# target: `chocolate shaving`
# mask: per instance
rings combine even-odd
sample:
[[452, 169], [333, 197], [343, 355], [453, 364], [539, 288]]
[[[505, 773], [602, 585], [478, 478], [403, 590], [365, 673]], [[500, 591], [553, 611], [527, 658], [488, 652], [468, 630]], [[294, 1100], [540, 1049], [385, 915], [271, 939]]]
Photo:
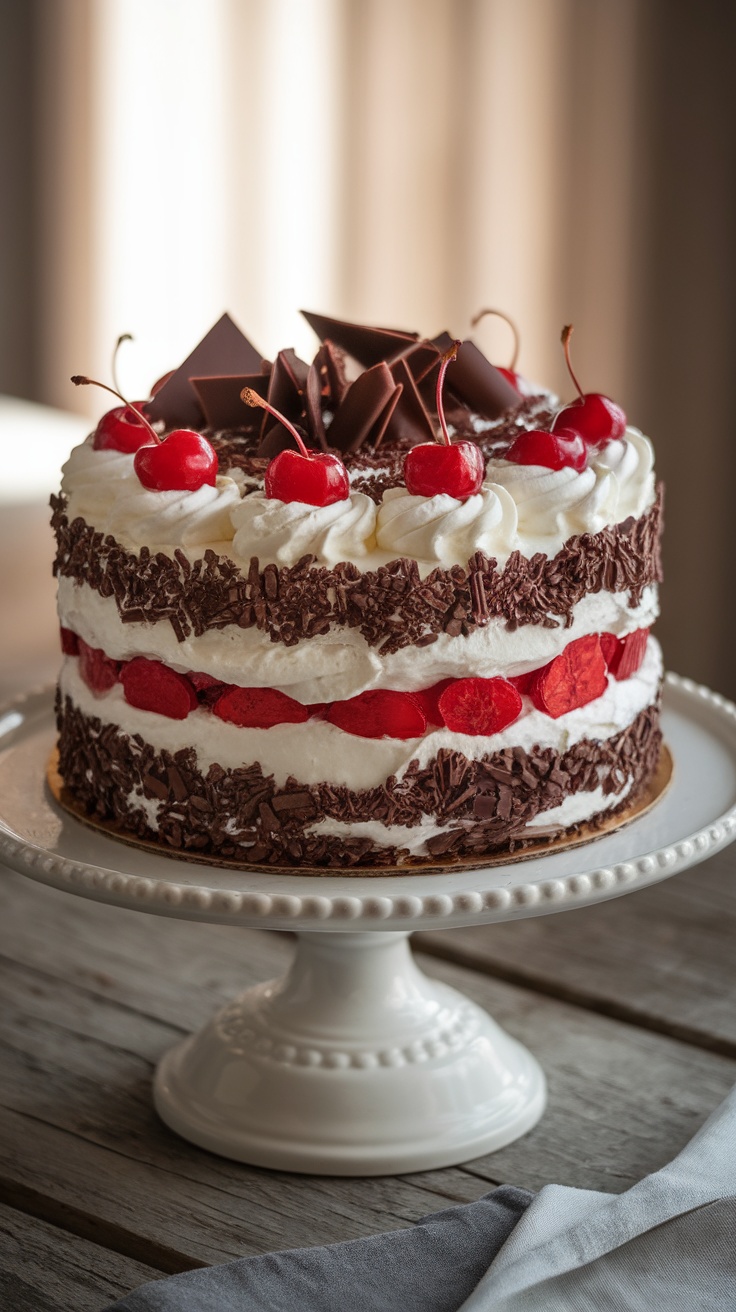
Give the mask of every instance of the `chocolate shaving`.
[[[621, 802], [604, 813], [606, 818], [634, 802], [656, 769], [661, 745], [658, 703], [645, 708], [625, 730], [604, 741], [583, 740], [562, 753], [549, 748], [507, 748], [476, 761], [443, 748], [423, 768], [414, 760], [400, 779], [392, 776], [376, 788], [358, 791], [326, 783], [306, 787], [291, 777], [281, 789], [256, 763], [229, 770], [214, 764], [206, 773], [199, 769], [194, 748], [158, 753], [138, 735], [129, 738], [114, 725], [83, 714], [68, 697], [57, 703], [61, 776], [77, 804], [98, 820], [114, 820], [137, 838], [160, 841], [179, 852], [193, 851], [275, 865], [378, 867], [411, 860], [407, 849], [373, 846], [369, 839], [341, 838], [308, 832], [318, 819], [330, 818], [349, 823], [369, 820], [388, 825], [418, 826], [426, 815], [448, 829], [426, 841], [429, 855], [477, 856], [527, 846], [531, 838], [524, 834], [529, 821], [559, 805], [565, 797], [602, 787], [605, 796], [615, 796], [631, 785]], [[150, 827], [147, 814], [135, 796], [159, 802], [158, 833]]]
[[199, 427], [202, 423], [202, 414], [196, 392], [191, 383], [192, 378], [241, 374], [258, 374], [261, 369], [261, 356], [226, 312], [221, 317], [147, 405], [146, 414], [152, 421], [163, 420], [167, 429], [179, 427]]
[[447, 372], [447, 389], [464, 402], [471, 411], [494, 419], [518, 404], [520, 394], [485, 357], [471, 340], [465, 340], [458, 351], [456, 359]]
[[402, 392], [387, 429], [387, 436], [396, 441], [407, 443], [413, 445], [436, 440], [435, 426], [430, 413], [418, 388], [413, 375], [405, 357], [391, 365], [391, 373], [396, 383], [402, 387]]
[[[182, 552], [153, 554], [144, 546], [137, 556], [78, 519], [69, 524], [63, 498], [51, 497], [58, 547], [54, 572], [88, 585], [103, 596], [114, 596], [122, 622], [169, 621], [179, 640], [233, 624], [266, 632], [271, 640], [288, 646], [338, 627], [357, 628], [368, 644], [386, 655], [412, 645], [424, 645], [439, 634], [467, 635], [493, 618], [502, 618], [510, 630], [532, 623], [551, 627], [570, 626], [575, 605], [586, 595], [603, 591], [627, 592], [630, 605], [639, 605], [645, 586], [660, 581], [661, 488], [656, 503], [644, 514], [598, 532], [571, 537], [553, 558], [540, 554], [528, 559], [515, 551], [502, 569], [480, 551], [466, 565], [434, 570], [422, 580], [416, 561], [404, 557], [365, 573], [348, 561], [331, 568], [317, 565], [309, 554], [290, 567], [267, 566], [261, 571], [256, 557], [245, 574], [230, 558], [206, 551], [203, 558], [190, 563]], [[270, 593], [265, 580], [276, 579], [277, 587]]]
[[[291, 348], [279, 352], [271, 370], [267, 399], [271, 405], [299, 428], [300, 434], [306, 437], [307, 412], [306, 393], [308, 366]], [[294, 439], [282, 423], [267, 412], [263, 412], [260, 447], [257, 455], [271, 457], [286, 449], [294, 449]]]

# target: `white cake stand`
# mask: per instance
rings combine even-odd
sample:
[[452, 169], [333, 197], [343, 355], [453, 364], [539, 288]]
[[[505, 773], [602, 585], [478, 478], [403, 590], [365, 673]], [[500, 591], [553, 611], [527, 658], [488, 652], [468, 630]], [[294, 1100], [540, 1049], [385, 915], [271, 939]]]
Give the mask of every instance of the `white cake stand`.
[[670, 674], [665, 691], [664, 730], [676, 762], [673, 784], [658, 805], [629, 825], [584, 846], [494, 868], [388, 877], [282, 875], [195, 865], [129, 847], [79, 823], [55, 805], [43, 780], [54, 737], [50, 692], [34, 693], [0, 711], [0, 859], [38, 881], [100, 901], [174, 917], [297, 932], [295, 961], [283, 978], [252, 988], [223, 1009], [200, 1031], [165, 1055], [156, 1072], [154, 1095], [159, 1115], [181, 1136], [222, 1155], [261, 1166], [313, 1173], [368, 1175], [424, 1170], [458, 1163], [500, 1148], [532, 1128], [545, 1108], [545, 1079], [534, 1057], [466, 997], [420, 972], [407, 946], [410, 931], [541, 915], [607, 899], [659, 881], [704, 859], [736, 837], [736, 707], [703, 688]]

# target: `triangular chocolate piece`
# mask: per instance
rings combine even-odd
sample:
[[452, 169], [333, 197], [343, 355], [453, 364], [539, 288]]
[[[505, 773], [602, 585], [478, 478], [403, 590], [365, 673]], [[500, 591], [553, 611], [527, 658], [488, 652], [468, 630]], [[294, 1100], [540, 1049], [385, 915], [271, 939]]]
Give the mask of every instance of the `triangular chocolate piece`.
[[344, 453], [354, 453], [369, 436], [383, 435], [385, 426], [401, 393], [387, 365], [383, 361], [359, 375], [349, 388], [327, 431], [327, 440], [330, 446]]
[[330, 339], [367, 368], [386, 360], [391, 360], [412, 345], [419, 338], [417, 333], [365, 326], [335, 319], [302, 310], [302, 314], [321, 340]]
[[241, 392], [246, 385], [265, 399], [268, 393], [269, 375], [265, 373], [201, 377], [193, 377], [190, 381], [196, 393], [208, 427], [216, 431], [237, 428], [254, 429], [260, 426], [262, 411], [247, 407], [241, 399]]
[[496, 418], [519, 403], [519, 393], [487, 359], [471, 340], [465, 340], [458, 351], [457, 358], [449, 367], [446, 377], [446, 388], [464, 402], [471, 411], [490, 419]]
[[210, 330], [147, 405], [147, 414], [151, 420], [163, 420], [167, 428], [200, 426], [203, 417], [197, 395], [191, 383], [193, 376], [198, 378], [242, 374], [257, 374], [261, 367], [261, 356], [226, 312]]

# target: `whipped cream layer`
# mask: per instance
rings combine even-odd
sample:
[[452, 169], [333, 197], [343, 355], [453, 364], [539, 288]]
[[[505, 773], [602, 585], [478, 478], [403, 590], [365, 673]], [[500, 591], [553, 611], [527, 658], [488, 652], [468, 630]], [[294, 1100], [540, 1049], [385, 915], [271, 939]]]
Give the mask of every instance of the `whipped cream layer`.
[[405, 647], [394, 653], [381, 654], [355, 629], [339, 627], [290, 647], [271, 641], [268, 634], [254, 628], [245, 631], [233, 625], [179, 641], [167, 619], [152, 623], [121, 623], [115, 600], [63, 576], [59, 578], [58, 601], [61, 624], [114, 659], [127, 660], [139, 655], [159, 660], [179, 672], [196, 671], [241, 686], [277, 688], [305, 704], [344, 699], [378, 687], [409, 690], [430, 686], [446, 677], [518, 675], [548, 663], [574, 639], [589, 633], [611, 632], [621, 637], [637, 629], [651, 627], [658, 614], [657, 585], [645, 587], [640, 605], [630, 606], [627, 592], [587, 594], [574, 608], [570, 628], [557, 621], [552, 627], [528, 625], [512, 630], [501, 617], [463, 637], [440, 633], [436, 641], [424, 647]]
[[652, 445], [638, 430], [628, 429], [625, 437], [592, 452], [589, 466], [580, 472], [567, 468], [557, 471], [495, 459], [487, 462], [485, 482], [479, 493], [463, 502], [445, 494], [429, 498], [413, 496], [403, 487], [389, 489], [378, 507], [363, 493], [353, 491], [345, 500], [324, 508], [266, 499], [261, 491], [249, 492], [242, 478], [219, 476], [214, 487], [206, 486], [194, 492], [152, 492], [142, 487], [134, 471], [132, 454], [93, 449], [91, 437], [73, 451], [63, 470], [62, 488], [70, 521], [77, 517], [136, 552], [143, 546], [172, 555], [178, 549], [194, 560], [209, 546], [246, 569], [254, 555], [264, 564], [290, 565], [309, 553], [326, 566], [349, 560], [362, 569], [372, 569], [404, 555], [416, 559], [422, 577], [438, 566], [464, 565], [477, 550], [504, 564], [514, 550], [529, 558], [538, 551], [552, 557], [574, 533], [593, 532], [642, 514], [655, 500]]
[[77, 658], [65, 658], [58, 687], [85, 714], [115, 725], [130, 738], [138, 734], [158, 752], [193, 749], [203, 773], [213, 764], [232, 769], [257, 762], [280, 788], [291, 776], [306, 785], [321, 783], [346, 786], [354, 791], [382, 786], [391, 774], [400, 778], [414, 760], [420, 768], [434, 760], [441, 748], [459, 752], [472, 761], [510, 747], [550, 747], [560, 752], [585, 739], [606, 740], [628, 726], [641, 711], [656, 701], [662, 675], [662, 659], [658, 642], [650, 637], [642, 666], [637, 673], [620, 683], [610, 678], [605, 693], [590, 704], [554, 720], [535, 709], [529, 699], [524, 697], [521, 717], [501, 732], [488, 737], [459, 734], [444, 728], [433, 729], [417, 740], [369, 739], [348, 734], [323, 720], [312, 719], [303, 724], [285, 724], [266, 729], [242, 728], [222, 721], [204, 709], [196, 709], [183, 722], [132, 707], [125, 702], [120, 684], [99, 697], [92, 693], [79, 675]]

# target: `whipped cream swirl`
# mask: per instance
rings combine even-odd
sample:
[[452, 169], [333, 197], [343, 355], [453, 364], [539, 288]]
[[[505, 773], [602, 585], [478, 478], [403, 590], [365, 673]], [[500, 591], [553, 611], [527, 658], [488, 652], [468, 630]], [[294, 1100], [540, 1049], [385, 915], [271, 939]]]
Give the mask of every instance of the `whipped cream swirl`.
[[578, 472], [569, 467], [555, 470], [535, 465], [522, 465], [503, 460], [488, 461], [485, 478], [504, 487], [517, 507], [519, 535], [534, 540], [554, 537], [562, 544], [569, 536], [584, 532], [595, 533], [615, 521], [618, 493], [616, 478], [607, 470], [596, 470], [590, 467]]
[[215, 486], [205, 485], [195, 491], [178, 490], [156, 491], [144, 488], [134, 470], [134, 455], [109, 449], [94, 450], [91, 437], [74, 449], [63, 468], [62, 491], [68, 500], [67, 513], [70, 521], [80, 516], [102, 533], [114, 536], [120, 543], [137, 551], [144, 544], [154, 550], [181, 547], [221, 546], [231, 542], [233, 534], [230, 512], [240, 500], [240, 489], [230, 477], [218, 477]]
[[366, 557], [375, 546], [376, 505], [365, 493], [353, 492], [349, 497], [326, 506], [315, 506], [300, 502], [286, 502], [268, 498], [260, 491], [247, 496], [232, 510], [231, 519], [234, 530], [233, 548], [236, 555], [244, 562], [257, 555], [260, 561], [291, 565], [307, 554], [312, 554], [324, 563], [333, 564], [346, 560], [355, 561]]
[[481, 550], [490, 556], [507, 556], [512, 549], [517, 527], [516, 506], [504, 487], [485, 484], [480, 492], [462, 501], [443, 493], [429, 498], [410, 494], [405, 487], [386, 490], [377, 515], [377, 545], [392, 556], [408, 556], [433, 567], [439, 564], [447, 568], [456, 563], [466, 564], [475, 551]]
[[621, 522], [630, 516], [639, 517], [654, 500], [655, 495], [654, 474], [654, 454], [651, 442], [638, 429], [628, 428], [624, 438], [606, 443], [593, 457], [592, 466], [597, 470], [611, 470], [615, 476], [618, 488], [617, 521]]

